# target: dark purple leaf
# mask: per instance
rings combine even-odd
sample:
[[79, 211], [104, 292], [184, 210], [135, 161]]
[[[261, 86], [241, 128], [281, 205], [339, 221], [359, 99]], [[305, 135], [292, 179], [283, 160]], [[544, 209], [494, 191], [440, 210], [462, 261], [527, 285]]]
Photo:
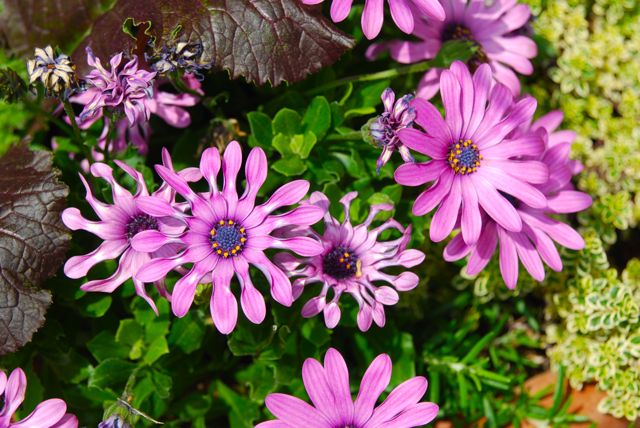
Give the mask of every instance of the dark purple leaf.
[[39, 288], [40, 283], [55, 273], [63, 262], [69, 235], [61, 220], [61, 215], [68, 192], [68, 187], [59, 181], [51, 165], [51, 154], [41, 151], [32, 153], [24, 143], [10, 149], [0, 160], [0, 355], [13, 352], [31, 340], [32, 335], [44, 322], [44, 315], [51, 302], [50, 292]]

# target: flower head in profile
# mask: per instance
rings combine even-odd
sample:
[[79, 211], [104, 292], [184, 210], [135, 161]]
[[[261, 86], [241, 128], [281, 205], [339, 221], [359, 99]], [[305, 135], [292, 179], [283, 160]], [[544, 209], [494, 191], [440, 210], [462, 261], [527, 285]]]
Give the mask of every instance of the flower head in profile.
[[[400, 266], [408, 268], [420, 264], [424, 259], [424, 252], [406, 248], [411, 236], [411, 227], [405, 228], [392, 218], [376, 227], [370, 227], [379, 211], [391, 211], [394, 205], [388, 204], [373, 205], [367, 218], [361, 225], [352, 225], [349, 212], [351, 201], [357, 197], [357, 192], [349, 193], [341, 199], [344, 209], [345, 220], [341, 223], [328, 212], [329, 201], [324, 194], [315, 191], [309, 201], [311, 205], [320, 207], [327, 212], [324, 219], [325, 225], [324, 235], [320, 235], [311, 229], [307, 232], [322, 243], [322, 252], [312, 257], [298, 259], [290, 255], [280, 255], [277, 262], [293, 277], [297, 277], [294, 282], [294, 296], [299, 297], [305, 287], [318, 282], [321, 286], [320, 295], [309, 300], [302, 309], [302, 316], [311, 317], [323, 312], [326, 325], [331, 329], [339, 323], [341, 312], [338, 303], [343, 293], [348, 293], [356, 300], [359, 306], [357, 321], [359, 327], [363, 332], [369, 329], [373, 321], [380, 327], [385, 325], [384, 305], [395, 305], [399, 299], [398, 291], [408, 291], [417, 286], [419, 280], [416, 274], [406, 271], [396, 276], [384, 272], [385, 268]], [[401, 235], [398, 239], [387, 241], [380, 240], [380, 234], [386, 230], [397, 230]], [[392, 286], [379, 285], [382, 281]]]
[[[465, 40], [474, 45], [475, 52], [467, 63], [473, 71], [481, 64], [486, 63], [490, 65], [494, 79], [508, 87], [515, 97], [520, 93], [520, 82], [515, 72], [526, 75], [533, 73], [533, 67], [530, 60], [537, 55], [537, 48], [533, 39], [518, 33], [527, 23], [531, 15], [529, 5], [519, 4], [514, 0], [496, 0], [489, 2], [482, 0], [440, 0], [446, 12], [446, 18], [443, 23], [426, 16], [416, 21], [413, 33], [422, 41], [411, 41], [395, 40], [372, 45], [366, 53], [367, 58], [372, 59], [388, 49], [393, 59], [404, 64], [420, 62], [435, 58], [444, 43], [450, 40]], [[439, 78], [444, 68], [431, 68], [423, 77], [417, 89], [417, 96], [426, 99], [433, 97], [439, 91]]]
[[411, 104], [414, 97], [410, 93], [395, 101], [395, 94], [391, 88], [387, 88], [383, 92], [381, 96], [385, 110], [382, 114], [375, 119], [369, 126], [370, 133], [374, 143], [383, 150], [377, 162], [377, 172], [387, 163], [395, 150], [396, 148], [405, 162], [412, 162], [413, 158], [410, 153], [409, 149], [402, 144], [397, 136], [397, 132], [401, 129], [412, 127], [416, 114]]
[[499, 260], [502, 277], [509, 288], [514, 289], [518, 279], [519, 261], [534, 279], [541, 281], [546, 277], [543, 262], [555, 271], [562, 271], [562, 262], [556, 244], [578, 251], [584, 247], [584, 241], [580, 234], [566, 224], [550, 215], [557, 214], [576, 213], [589, 207], [593, 201], [589, 195], [575, 190], [571, 182], [572, 176], [580, 171], [582, 167], [580, 163], [569, 159], [570, 148], [575, 136], [573, 131], [556, 130], [562, 120], [562, 112], [556, 111], [543, 116], [532, 124], [526, 123], [514, 132], [515, 137], [525, 134], [532, 130], [536, 132], [542, 130], [545, 137], [546, 149], [542, 155], [535, 157], [548, 166], [549, 179], [535, 187], [547, 197], [547, 208], [533, 208], [513, 198], [509, 198], [521, 219], [523, 226], [521, 231], [509, 231], [490, 218], [485, 219], [486, 225], [475, 245], [467, 245], [458, 234], [445, 248], [444, 256], [446, 261], [454, 261], [470, 255], [466, 270], [469, 275], [475, 275], [484, 269], [499, 245]]
[[534, 209], [544, 209], [548, 205], [544, 193], [534, 185], [546, 183], [550, 174], [544, 161], [524, 159], [524, 157], [541, 155], [544, 150], [544, 140], [540, 132], [530, 130], [521, 134], [510, 135], [514, 130], [531, 121], [537, 104], [530, 95], [514, 101], [510, 91], [502, 84], [492, 85], [490, 67], [486, 64], [481, 65], [472, 76], [464, 63], [457, 61], [440, 76], [440, 87], [445, 113], [444, 120], [435, 106], [421, 99], [416, 99], [413, 104], [418, 114], [416, 121], [426, 132], [415, 129], [404, 129], [399, 132], [400, 139], [405, 146], [431, 157], [429, 161], [418, 163], [407, 163], [396, 169], [395, 178], [400, 185], [419, 186], [426, 183], [433, 182], [414, 202], [413, 215], [422, 216], [436, 208], [430, 227], [430, 238], [436, 242], [442, 241], [451, 233], [460, 218], [462, 239], [471, 246], [477, 242], [483, 229], [481, 209], [506, 230], [518, 233], [522, 228], [522, 220], [511, 201], [515, 200]]
[[[178, 235], [167, 234], [160, 230], [146, 230], [133, 238], [133, 247], [142, 251], [154, 251], [170, 242], [182, 242], [186, 248], [173, 257], [162, 257], [151, 260], [138, 271], [135, 279], [145, 282], [157, 281], [165, 277], [169, 271], [188, 264], [192, 267], [175, 284], [171, 298], [173, 314], [183, 317], [191, 307], [198, 283], [213, 283], [210, 310], [215, 325], [220, 332], [227, 334], [234, 330], [237, 320], [237, 301], [231, 290], [231, 279], [238, 276], [241, 290], [241, 304], [246, 317], [254, 323], [263, 322], [266, 312], [264, 298], [254, 286], [249, 273], [249, 266], [253, 265], [263, 272], [269, 282], [273, 299], [288, 307], [292, 302], [291, 284], [286, 274], [265, 255], [266, 249], [287, 249], [303, 256], [314, 256], [322, 251], [322, 245], [312, 238], [301, 236], [283, 238], [276, 232], [283, 227], [309, 226], [321, 219], [324, 213], [322, 208], [312, 205], [302, 206], [282, 214], [273, 214], [280, 208], [298, 203], [307, 193], [310, 184], [304, 180], [293, 181], [278, 188], [267, 201], [256, 206], [256, 195], [266, 179], [268, 168], [265, 152], [255, 147], [249, 154], [245, 165], [246, 187], [242, 196], [238, 197], [237, 184], [238, 174], [242, 166], [242, 155], [239, 143], [232, 141], [226, 148], [222, 161], [218, 149], [210, 148], [203, 152], [199, 169], [209, 185], [208, 191], [201, 193], [194, 191], [182, 176], [163, 166], [156, 166], [157, 172], [166, 183], [187, 201], [190, 209], [188, 213], [158, 199], [144, 198], [147, 203], [143, 209], [148, 215], [165, 216], [182, 222], [187, 230]], [[218, 176], [221, 168], [224, 180], [221, 190], [218, 183]]]
[[41, 82], [45, 89], [46, 93], [55, 96], [59, 96], [73, 88], [77, 83], [76, 79], [75, 66], [68, 55], [63, 54], [55, 55], [51, 45], [44, 48], [35, 48], [34, 57], [27, 61], [27, 70], [29, 77], [29, 84], [34, 84], [37, 80]]
[[123, 53], [119, 53], [113, 56], [110, 61], [110, 70], [106, 69], [90, 48], [87, 48], [87, 62], [92, 69], [84, 78], [88, 86], [85, 96], [88, 100], [80, 114], [80, 122], [93, 121], [96, 117], [102, 115], [105, 108], [113, 117], [126, 116], [130, 125], [147, 121], [151, 113], [149, 101], [152, 97], [153, 83], [156, 73], [143, 70], [138, 68], [138, 56], [134, 57], [122, 66]]
[[[392, 19], [401, 30], [408, 34], [412, 33], [416, 24], [421, 14], [425, 14], [435, 21], [444, 21], [446, 12], [438, 0], [386, 0], [389, 4]], [[375, 38], [381, 31], [384, 19], [384, 4], [385, 0], [365, 0], [364, 10], [361, 19], [362, 30], [365, 36], [369, 39]], [[334, 22], [340, 22], [347, 18], [350, 12], [352, 6], [353, 0], [332, 0], [330, 13], [331, 17]], [[317, 4], [325, 0], [301, 0], [305, 4]]]
[[33, 411], [25, 418], [20, 421], [14, 421], [14, 414], [22, 404], [24, 400], [27, 386], [27, 380], [24, 372], [21, 368], [17, 368], [11, 372], [8, 379], [4, 371], [0, 371], [0, 402], [4, 403], [3, 407], [0, 411], [0, 428], [78, 428], [78, 421], [75, 415], [66, 413], [67, 405], [63, 400], [54, 398], [46, 400], [37, 405]]
[[[87, 129], [100, 119], [104, 120], [103, 130], [97, 141], [97, 147], [104, 151], [107, 147], [107, 138], [109, 137], [111, 128], [115, 127], [108, 149], [115, 154], [124, 151], [130, 144], [137, 148], [141, 154], [146, 155], [148, 151], [148, 144], [151, 133], [151, 127], [147, 120], [137, 121], [131, 124], [127, 117], [115, 118], [115, 123], [103, 110], [79, 122], [79, 126], [83, 129]], [[200, 98], [196, 95], [188, 93], [176, 93], [165, 91], [162, 88], [166, 80], [154, 80], [150, 98], [143, 100], [150, 114], [157, 115], [170, 125], [177, 128], [184, 128], [190, 125], [191, 121], [190, 113], [184, 108], [196, 105]], [[71, 97], [70, 101], [87, 106], [95, 97], [95, 91], [91, 89]], [[202, 95], [201, 83], [191, 74], [184, 74], [182, 79], [187, 88]], [[104, 159], [104, 155], [95, 149], [92, 158], [99, 161]]]
[[[85, 255], [71, 257], [64, 266], [64, 271], [67, 276], [74, 279], [84, 277], [94, 265], [107, 260], [118, 259], [118, 266], [114, 274], [109, 278], [89, 281], [81, 286], [83, 291], [111, 293], [127, 280], [132, 278], [136, 271], [145, 263], [155, 257], [175, 255], [180, 243], [171, 243], [149, 251], [138, 251], [131, 246], [132, 239], [141, 232], [150, 230], [167, 233], [180, 233], [183, 229], [182, 224], [170, 218], [158, 218], [147, 214], [141, 210], [139, 203], [141, 198], [146, 196], [168, 203], [174, 201], [175, 194], [167, 185], [161, 186], [151, 197], [141, 173], [122, 162], [116, 160], [117, 165], [126, 172], [137, 184], [137, 193], [132, 194], [118, 183], [114, 177], [112, 168], [104, 163], [93, 163], [90, 170], [94, 177], [101, 178], [108, 182], [112, 190], [113, 204], [107, 204], [95, 199], [89, 185], [82, 175], [80, 177], [86, 189], [86, 199], [98, 218], [98, 222], [85, 219], [77, 208], [67, 208], [61, 216], [65, 225], [72, 230], [84, 230], [98, 236], [103, 241], [97, 249]], [[138, 295], [146, 300], [157, 313], [156, 305], [146, 291], [143, 283], [133, 277], [133, 282]], [[189, 179], [198, 179], [197, 170], [188, 169], [179, 173]], [[161, 293], [165, 294], [163, 281], [158, 281], [156, 285]], [[170, 158], [164, 152], [165, 165], [170, 168]]]
[[302, 375], [305, 388], [313, 406], [294, 396], [278, 393], [269, 394], [265, 401], [266, 407], [278, 419], [257, 424], [256, 428], [334, 428], [338, 427], [361, 428], [404, 428], [421, 427], [435, 419], [439, 410], [438, 405], [430, 402], [420, 402], [427, 389], [427, 379], [421, 376], [414, 377], [402, 383], [392, 390], [384, 401], [376, 408], [376, 402], [390, 382], [392, 370], [392, 362], [388, 354], [381, 354], [376, 357], [363, 376], [357, 396], [354, 401], [351, 395], [349, 372], [346, 362], [337, 350], [330, 348], [325, 354], [324, 365], [312, 358], [307, 359], [303, 364]]

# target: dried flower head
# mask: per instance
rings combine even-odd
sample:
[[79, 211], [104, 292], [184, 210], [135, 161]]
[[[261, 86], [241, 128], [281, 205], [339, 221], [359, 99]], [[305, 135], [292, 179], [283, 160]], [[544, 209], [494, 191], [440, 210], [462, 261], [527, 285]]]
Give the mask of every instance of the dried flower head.
[[67, 91], [71, 89], [77, 84], [75, 70], [75, 64], [71, 61], [70, 57], [64, 54], [59, 54], [55, 56], [52, 46], [47, 46], [45, 49], [35, 47], [34, 58], [27, 61], [27, 69], [29, 77], [29, 84], [33, 84], [37, 81], [40, 81], [44, 87], [47, 94], [53, 96], [68, 95]]

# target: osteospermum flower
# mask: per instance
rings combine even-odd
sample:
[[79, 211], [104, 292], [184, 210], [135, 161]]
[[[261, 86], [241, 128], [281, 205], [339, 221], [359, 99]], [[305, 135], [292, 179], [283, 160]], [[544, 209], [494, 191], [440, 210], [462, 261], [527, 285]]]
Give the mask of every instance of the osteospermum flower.
[[395, 101], [395, 94], [391, 88], [386, 88], [381, 95], [385, 111], [372, 122], [369, 127], [371, 136], [374, 142], [378, 147], [382, 148], [382, 152], [377, 162], [377, 172], [387, 163], [395, 150], [396, 148], [405, 162], [412, 162], [413, 158], [410, 153], [408, 148], [401, 144], [400, 140], [397, 136], [397, 132], [401, 129], [412, 127], [416, 115], [415, 111], [410, 104], [414, 97], [410, 94], [404, 96]]
[[[320, 295], [309, 300], [302, 309], [302, 316], [311, 317], [323, 312], [327, 327], [332, 328], [338, 324], [341, 314], [338, 302], [341, 296], [345, 292], [353, 296], [359, 306], [357, 321], [359, 327], [363, 332], [369, 329], [373, 321], [381, 328], [385, 323], [384, 305], [394, 305], [399, 301], [398, 291], [407, 291], [416, 287], [419, 281], [417, 274], [406, 271], [397, 276], [386, 273], [382, 269], [395, 266], [412, 267], [421, 263], [425, 256], [421, 251], [406, 248], [411, 236], [411, 227], [403, 228], [395, 219], [390, 219], [379, 226], [369, 229], [378, 212], [392, 210], [394, 205], [388, 204], [373, 205], [367, 218], [362, 224], [355, 226], [351, 224], [349, 212], [351, 201], [357, 196], [357, 192], [350, 192], [341, 199], [344, 209], [345, 222], [341, 223], [328, 213], [329, 201], [324, 194], [315, 191], [308, 202], [326, 211], [324, 235], [320, 235], [311, 229], [307, 232], [322, 243], [323, 250], [319, 254], [303, 259], [297, 259], [290, 255], [280, 255], [277, 262], [293, 277], [298, 277], [294, 282], [294, 296], [298, 298], [306, 286], [319, 282], [322, 286]], [[389, 241], [379, 241], [379, 236], [384, 230], [394, 229], [401, 233], [401, 238]], [[386, 282], [393, 286], [379, 285], [380, 282]], [[328, 293], [332, 293], [331, 300], [327, 303]]]
[[[392, 19], [401, 30], [406, 33], [412, 33], [414, 30], [414, 25], [421, 13], [425, 14], [437, 21], [441, 21], [445, 19], [445, 12], [441, 4], [436, 0], [387, 0], [389, 4]], [[365, 0], [365, 4], [361, 20], [362, 29], [365, 36], [369, 39], [375, 38], [381, 30], [384, 18], [384, 4], [385, 0]], [[334, 22], [340, 22], [347, 18], [352, 6], [353, 0], [332, 0], [330, 13], [331, 17]], [[325, 0], [301, 0], [306, 4], [317, 4]]]
[[[562, 112], [555, 111], [540, 118], [529, 127], [532, 131], [542, 130], [546, 138], [546, 151], [538, 158], [548, 166], [549, 180], [535, 186], [547, 197], [548, 207], [541, 209], [535, 209], [514, 199], [509, 199], [522, 220], [523, 226], [520, 232], [509, 231], [489, 218], [476, 244], [469, 247], [458, 234], [445, 248], [444, 257], [448, 262], [458, 260], [470, 254], [469, 260], [466, 270], [469, 275], [475, 275], [484, 269], [499, 245], [499, 259], [501, 274], [507, 286], [512, 289], [517, 285], [519, 260], [535, 280], [542, 281], [545, 276], [543, 262], [555, 271], [562, 271], [562, 262], [554, 242], [562, 246], [578, 251], [584, 247], [584, 240], [576, 231], [566, 224], [550, 216], [556, 214], [575, 213], [588, 208], [593, 201], [587, 193], [576, 191], [571, 183], [571, 177], [582, 169], [581, 163], [569, 159], [570, 148], [576, 134], [571, 131], [555, 131], [562, 120]], [[514, 133], [521, 136], [529, 131], [528, 123]]]
[[[182, 221], [186, 226], [185, 233], [178, 235], [165, 234], [161, 231], [151, 230], [141, 233], [133, 239], [133, 247], [145, 251], [151, 251], [173, 242], [183, 242], [187, 248], [175, 256], [153, 259], [136, 273], [136, 280], [147, 282], [161, 280], [171, 270], [186, 264], [192, 264], [191, 269], [176, 282], [171, 299], [173, 313], [180, 318], [186, 314], [193, 302], [198, 283], [213, 283], [210, 309], [214, 323], [220, 332], [227, 334], [233, 330], [237, 321], [237, 303], [230, 286], [234, 274], [239, 278], [241, 293], [241, 304], [246, 317], [254, 323], [263, 322], [266, 312], [263, 295], [253, 286], [249, 272], [249, 265], [253, 265], [263, 272], [271, 287], [271, 293], [275, 300], [288, 307], [292, 302], [291, 284], [285, 273], [270, 261], [264, 251], [270, 248], [288, 249], [304, 256], [314, 256], [323, 250], [319, 242], [307, 237], [297, 236], [282, 238], [276, 234], [277, 229], [287, 226], [308, 226], [317, 222], [325, 214], [322, 208], [313, 205], [302, 206], [283, 214], [273, 215], [274, 210], [298, 203], [307, 193], [310, 184], [304, 180], [293, 181], [279, 188], [265, 203], [255, 206], [256, 196], [267, 175], [268, 167], [265, 152], [255, 147], [249, 154], [245, 167], [247, 184], [244, 194], [239, 199], [236, 184], [237, 176], [242, 164], [242, 156], [239, 144], [233, 140], [226, 148], [222, 162], [217, 148], [209, 148], [203, 152], [200, 164], [200, 171], [209, 184], [209, 191], [200, 194], [192, 190], [184, 178], [164, 166], [156, 166], [157, 173], [179, 194], [187, 200], [191, 210], [189, 214], [185, 214], [167, 202], [146, 198], [145, 211], [151, 215], [162, 215]], [[220, 191], [217, 180], [221, 166], [225, 183]]]
[[211, 68], [211, 63], [202, 62], [202, 57], [204, 50], [202, 44], [198, 43], [193, 43], [179, 42], [174, 45], [162, 47], [157, 57], [150, 57], [146, 58], [151, 62], [151, 67], [160, 74], [164, 75], [178, 70], [182, 70], [189, 74], [195, 75], [199, 80], [203, 80], [202, 70]]
[[63, 53], [55, 56], [51, 45], [43, 49], [35, 47], [34, 58], [27, 61], [27, 69], [30, 84], [40, 81], [48, 94], [58, 96], [69, 90], [76, 85], [76, 81], [75, 66], [69, 57]]
[[87, 63], [93, 68], [84, 79], [89, 86], [85, 94], [87, 101], [83, 110], [80, 114], [80, 122], [92, 121], [103, 113], [104, 108], [108, 110], [111, 115], [124, 115], [131, 125], [149, 120], [151, 112], [148, 101], [152, 98], [153, 83], [156, 73], [138, 69], [138, 57], [135, 56], [122, 66], [123, 53], [119, 53], [113, 56], [110, 61], [110, 70], [105, 69], [102, 65], [100, 59], [95, 56], [91, 49], [87, 47]]
[[[86, 200], [99, 218], [98, 222], [85, 219], [77, 208], [66, 208], [62, 215], [62, 219], [65, 225], [72, 230], [85, 230], [97, 236], [103, 240], [99, 247], [89, 254], [71, 257], [65, 264], [64, 271], [67, 276], [75, 279], [84, 277], [93, 266], [105, 260], [118, 259], [118, 268], [112, 276], [105, 279], [89, 281], [81, 286], [83, 291], [111, 293], [127, 280], [132, 278], [137, 270], [145, 263], [155, 257], [174, 255], [180, 247], [179, 243], [173, 243], [161, 246], [151, 251], [138, 251], [131, 246], [132, 239], [142, 232], [152, 230], [167, 233], [180, 233], [183, 229], [182, 224], [170, 218], [159, 218], [149, 215], [142, 211], [139, 204], [142, 197], [150, 196], [142, 174], [116, 159], [116, 163], [137, 183], [137, 191], [133, 195], [119, 184], [114, 178], [112, 168], [103, 163], [95, 163], [91, 165], [90, 171], [93, 176], [104, 179], [112, 187], [113, 204], [109, 205], [95, 199], [87, 182], [82, 175], [80, 177], [86, 189]], [[171, 204], [176, 194], [165, 184], [149, 197]], [[143, 283], [133, 277], [133, 283], [138, 295], [146, 300], [157, 313], [156, 305], [146, 291]], [[179, 173], [190, 180], [200, 179], [197, 170], [188, 169]], [[158, 281], [156, 285], [161, 293], [165, 294], [163, 281]], [[163, 157], [168, 168], [172, 167], [166, 150]]]
[[4, 402], [3, 407], [0, 411], [0, 428], [78, 428], [78, 421], [75, 415], [66, 413], [67, 408], [66, 404], [63, 400], [54, 398], [46, 400], [37, 405], [33, 411], [25, 418], [20, 421], [14, 421], [14, 414], [22, 404], [24, 400], [27, 384], [26, 375], [22, 369], [17, 368], [11, 372], [8, 379], [4, 371], [0, 371], [0, 402]]
[[463, 240], [471, 245], [478, 241], [482, 228], [481, 206], [486, 213], [506, 230], [518, 232], [523, 228], [521, 218], [507, 198], [512, 198], [539, 210], [547, 206], [545, 195], [532, 184], [544, 184], [548, 178], [548, 168], [543, 162], [536, 160], [518, 160], [513, 158], [540, 155], [544, 150], [544, 141], [539, 133], [531, 132], [509, 137], [510, 133], [524, 123], [529, 123], [536, 109], [536, 101], [528, 95], [515, 102], [509, 90], [502, 83], [492, 86], [490, 67], [485, 64], [481, 65], [472, 77], [466, 65], [456, 60], [450, 69], [442, 72], [440, 88], [445, 112], [444, 120], [434, 105], [418, 98], [412, 103], [418, 113], [416, 121], [426, 132], [415, 129], [402, 129], [398, 135], [403, 144], [433, 159], [420, 163], [407, 163], [396, 169], [395, 178], [398, 183], [409, 186], [418, 186], [428, 182], [435, 183], [419, 195], [413, 206], [414, 215], [423, 215], [438, 207], [430, 226], [430, 238], [436, 242], [445, 239], [452, 231], [460, 214]]
[[[372, 45], [366, 53], [367, 58], [372, 59], [382, 52], [389, 50], [392, 58], [401, 63], [415, 63], [435, 58], [444, 43], [450, 40], [465, 40], [471, 42], [477, 50], [467, 64], [474, 70], [481, 64], [488, 63], [491, 67], [494, 79], [508, 87], [515, 97], [520, 93], [520, 82], [514, 71], [527, 76], [534, 71], [530, 59], [537, 55], [536, 43], [528, 37], [517, 33], [529, 20], [531, 13], [529, 6], [512, 0], [496, 0], [489, 2], [482, 0], [440, 0], [446, 12], [446, 18], [443, 23], [425, 16], [417, 20], [413, 34], [423, 40], [419, 41], [408, 41], [398, 40]], [[443, 68], [431, 68], [420, 81], [417, 91], [419, 97], [429, 99], [439, 91], [439, 78]]]
[[325, 355], [324, 365], [312, 358], [307, 359], [303, 364], [302, 377], [306, 390], [313, 406], [294, 396], [277, 393], [270, 394], [265, 401], [266, 406], [277, 419], [258, 424], [255, 428], [298, 428], [302, 427], [315, 428], [404, 428], [421, 427], [435, 419], [439, 410], [438, 404], [420, 401], [427, 389], [427, 379], [421, 376], [414, 377], [397, 386], [377, 408], [376, 403], [379, 397], [389, 384], [392, 371], [392, 361], [387, 354], [379, 354], [368, 368], [362, 379], [356, 399], [352, 400], [348, 368], [342, 356], [337, 350], [330, 348]]

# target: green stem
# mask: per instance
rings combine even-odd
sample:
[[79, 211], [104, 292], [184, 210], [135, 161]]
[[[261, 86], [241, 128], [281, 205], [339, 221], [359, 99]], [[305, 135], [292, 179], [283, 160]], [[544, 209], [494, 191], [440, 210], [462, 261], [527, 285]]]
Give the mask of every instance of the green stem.
[[432, 67], [431, 60], [406, 66], [363, 75], [352, 76], [336, 80], [327, 84], [319, 86], [307, 92], [308, 95], [312, 95], [350, 83], [355, 82], [365, 82], [378, 80], [389, 79], [408, 74], [411, 74], [425, 71]]
[[77, 123], [74, 111], [68, 99], [65, 99], [63, 102], [64, 109], [66, 113], [70, 120], [74, 135], [78, 143], [82, 145], [82, 138], [81, 131]]
[[359, 131], [355, 131], [350, 133], [342, 134], [331, 134], [326, 137], [325, 136], [325, 141], [343, 141], [362, 140], [363, 138], [362, 133]]

